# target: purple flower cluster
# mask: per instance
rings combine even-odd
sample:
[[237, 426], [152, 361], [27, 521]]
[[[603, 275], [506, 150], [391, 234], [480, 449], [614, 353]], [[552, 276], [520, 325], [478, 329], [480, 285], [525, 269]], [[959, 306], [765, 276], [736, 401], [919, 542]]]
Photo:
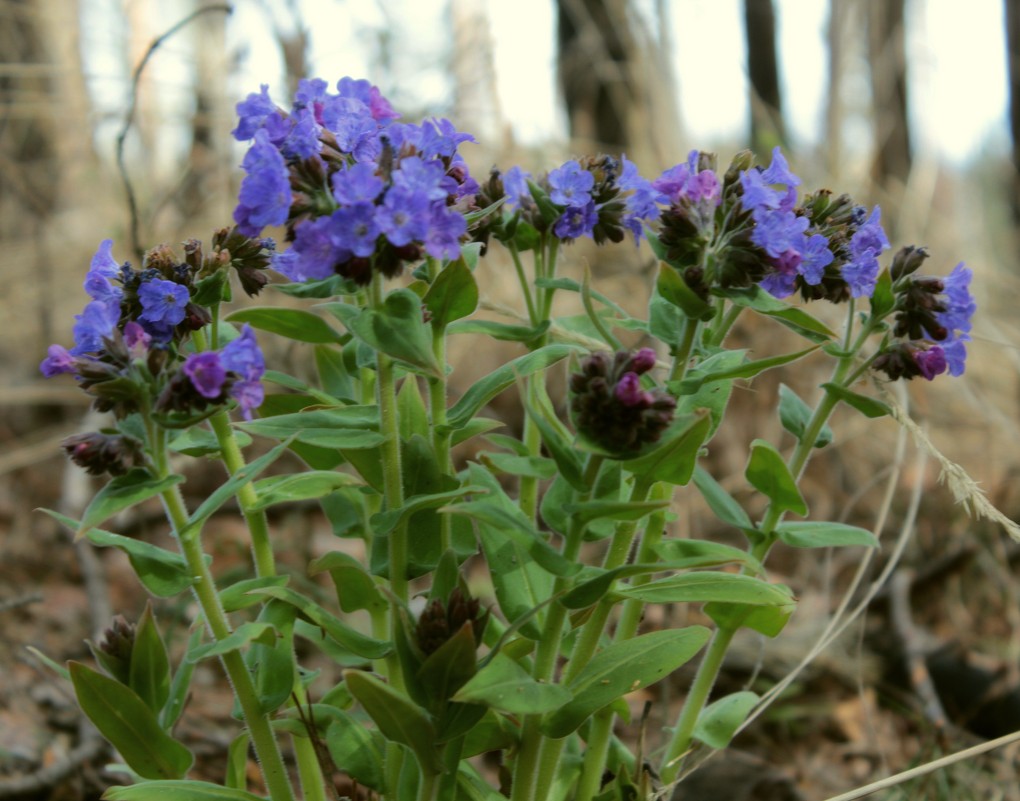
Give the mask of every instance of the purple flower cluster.
[[[809, 232], [810, 220], [796, 213], [797, 187], [802, 182], [790, 169], [780, 150], [776, 147], [769, 167], [764, 170], [750, 169], [740, 173], [740, 184], [743, 191], [741, 202], [744, 209], [750, 211], [754, 222], [754, 227], [751, 233], [751, 242], [768, 255], [772, 269], [760, 282], [761, 286], [775, 296], [782, 298], [793, 294], [798, 276], [809, 286], [816, 286], [823, 280], [825, 268], [835, 260], [827, 238], [822, 234]], [[773, 187], [777, 185], [785, 186], [782, 190]]]
[[457, 149], [462, 143], [476, 141], [444, 119], [426, 121], [419, 125], [395, 122], [398, 116], [376, 87], [367, 82], [345, 78], [337, 83], [337, 94], [329, 94], [325, 80], [302, 81], [289, 115], [274, 106], [265, 87], [237, 106], [240, 120], [234, 134], [237, 138], [255, 140], [243, 163], [246, 172], [235, 217], [243, 233], [255, 236], [265, 225], [290, 225], [293, 247], [276, 255], [272, 266], [293, 281], [327, 278], [335, 273], [366, 283], [373, 267], [388, 275], [397, 275], [405, 262], [419, 260], [424, 254], [441, 259], [457, 259], [467, 226], [464, 215], [478, 189]]
[[236, 399], [245, 419], [251, 419], [252, 411], [262, 403], [265, 394], [260, 380], [265, 372], [265, 361], [251, 327], [245, 324], [240, 335], [219, 351], [208, 351], [189, 355], [181, 369], [190, 381], [195, 391], [208, 401], [221, 402], [228, 396]]

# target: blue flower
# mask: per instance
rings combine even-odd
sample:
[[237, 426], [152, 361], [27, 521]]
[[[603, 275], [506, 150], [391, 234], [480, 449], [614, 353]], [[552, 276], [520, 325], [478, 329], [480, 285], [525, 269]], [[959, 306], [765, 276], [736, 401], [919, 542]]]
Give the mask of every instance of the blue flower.
[[380, 229], [375, 217], [375, 205], [366, 201], [339, 208], [331, 216], [331, 233], [334, 245], [350, 252], [357, 256], [368, 257], [374, 253]]
[[594, 201], [590, 200], [584, 206], [569, 206], [555, 224], [552, 232], [561, 240], [570, 240], [586, 235], [591, 235], [598, 220], [598, 213]]
[[801, 179], [790, 170], [779, 146], [773, 148], [772, 161], [769, 167], [762, 172], [761, 176], [764, 182], [768, 184], [782, 184], [788, 187], [794, 187], [801, 184]]
[[944, 281], [944, 292], [946, 296], [946, 310], [935, 315], [939, 322], [949, 330], [957, 330], [963, 332], [970, 332], [972, 325], [971, 318], [976, 309], [976, 303], [969, 290], [969, 286], [973, 272], [961, 261]]
[[82, 313], [76, 316], [76, 322], [73, 328], [73, 333], [75, 344], [70, 353], [75, 356], [99, 352], [104, 349], [103, 340], [112, 336], [120, 318], [120, 304], [116, 302], [95, 300], [86, 305]]
[[428, 232], [425, 239], [425, 251], [434, 258], [451, 260], [456, 259], [460, 256], [460, 238], [467, 232], [467, 222], [461, 214], [447, 210], [445, 205], [437, 202], [432, 205], [431, 209]]
[[513, 166], [502, 175], [504, 191], [506, 198], [505, 207], [509, 210], [513, 210], [519, 207], [523, 201], [528, 202], [531, 198], [528, 181], [531, 177], [530, 173], [523, 170], [518, 166]]
[[172, 281], [157, 278], [140, 284], [137, 293], [143, 311], [138, 317], [138, 321], [155, 325], [160, 331], [177, 325], [185, 318], [187, 305], [190, 300], [190, 293], [186, 287]]
[[653, 187], [664, 195], [664, 203], [677, 204], [684, 200], [693, 204], [704, 201], [716, 206], [721, 198], [719, 182], [714, 172], [708, 169], [698, 170], [701, 152], [693, 149], [688, 155], [687, 161], [676, 165], [666, 170], [652, 183]]
[[121, 276], [121, 268], [112, 257], [112, 239], [105, 239], [100, 245], [92, 260], [84, 284], [85, 291], [95, 300], [108, 301], [119, 301], [123, 295], [123, 291], [120, 286], [116, 286], [111, 282]]
[[765, 207], [757, 207], [753, 214], [755, 225], [751, 235], [752, 242], [773, 258], [780, 258], [789, 250], [798, 250], [809, 224], [809, 220], [790, 211], [772, 210]]
[[291, 202], [291, 196], [289, 176], [283, 156], [271, 143], [266, 132], [260, 129], [255, 135], [255, 142], [245, 156], [242, 165], [247, 174], [242, 182], [239, 195], [239, 204], [234, 212], [234, 219], [243, 235], [256, 238], [267, 225], [283, 225], [288, 218]]
[[47, 357], [40, 363], [40, 370], [44, 376], [48, 378], [56, 375], [75, 371], [75, 358], [67, 349], [62, 346], [57, 344], [49, 345]]
[[400, 247], [415, 241], [422, 241], [427, 235], [430, 217], [430, 206], [426, 195], [398, 186], [393, 186], [387, 192], [382, 205], [377, 208], [376, 217], [379, 227], [391, 244]]
[[273, 255], [271, 263], [273, 268], [294, 282], [326, 279], [334, 274], [336, 265], [350, 258], [350, 251], [342, 249], [334, 243], [331, 231], [333, 222], [330, 217], [321, 217], [303, 223], [295, 228], [295, 241], [290, 249]]
[[195, 389], [202, 396], [210, 400], [214, 400], [220, 397], [227, 377], [227, 372], [222, 363], [220, 354], [216, 352], [203, 352], [189, 355], [182, 366], [182, 371], [187, 375]]
[[409, 156], [400, 160], [399, 169], [392, 171], [391, 178], [394, 185], [423, 195], [430, 201], [445, 201], [450, 193], [443, 183], [445, 177], [445, 169], [442, 163], [436, 160], [425, 160], [417, 156]]
[[549, 173], [548, 182], [551, 189], [550, 197], [553, 202], [560, 205], [577, 208], [584, 208], [591, 199], [590, 193], [594, 185], [594, 177], [590, 172], [583, 170], [577, 161], [568, 161], [561, 167]]
[[376, 175], [376, 166], [368, 162], [361, 162], [349, 166], [333, 174], [332, 179], [333, 195], [340, 204], [354, 204], [360, 202], [373, 202], [378, 198], [384, 187], [383, 179]]
[[255, 137], [257, 131], [263, 127], [268, 117], [279, 114], [279, 110], [270, 98], [268, 92], [268, 85], [263, 84], [258, 94], [252, 93], [243, 101], [237, 104], [236, 109], [240, 118], [237, 128], [232, 132], [235, 138], [240, 141], [246, 141]]
[[423, 122], [421, 126], [421, 136], [419, 144], [419, 149], [426, 158], [453, 158], [460, 144], [467, 142], [475, 143], [476, 139], [470, 134], [457, 131], [453, 123], [447, 119], [438, 119]]
[[260, 406], [264, 398], [264, 389], [261, 383], [261, 379], [265, 372], [265, 361], [254, 334], [249, 325], [245, 324], [242, 329], [241, 335], [226, 345], [221, 351], [220, 361], [224, 369], [239, 377], [231, 385], [229, 393], [238, 403], [243, 415], [247, 420], [252, 418], [252, 410]]

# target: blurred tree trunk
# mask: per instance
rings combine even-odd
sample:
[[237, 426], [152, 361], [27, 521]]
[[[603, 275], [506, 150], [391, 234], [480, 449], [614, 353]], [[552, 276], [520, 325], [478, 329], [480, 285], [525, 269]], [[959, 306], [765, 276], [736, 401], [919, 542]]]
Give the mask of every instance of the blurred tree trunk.
[[309, 75], [307, 56], [309, 49], [308, 30], [298, 3], [294, 0], [262, 0], [261, 4], [269, 17], [281, 51], [288, 84], [289, 96], [286, 100], [277, 100], [288, 106], [290, 97], [296, 92], [299, 81]]
[[195, 108], [191, 123], [191, 146], [187, 163], [187, 171], [174, 198], [185, 223], [200, 218], [217, 226], [230, 225], [232, 208], [230, 179], [231, 153], [231, 137], [229, 132], [235, 125], [233, 108], [228, 98], [226, 85], [229, 69], [226, 36], [226, 14], [219, 12], [208, 12], [193, 21], [195, 40], [195, 67], [194, 80]]
[[[0, 240], [33, 255], [14, 260], [7, 271], [11, 293], [32, 292], [31, 297], [10, 297], [39, 330], [26, 333], [53, 341], [51, 313], [54, 285], [48, 243], [65, 239], [55, 230], [57, 215], [75, 205], [82, 174], [95, 166], [90, 134], [88, 96], [85, 87], [78, 43], [78, 5], [76, 0], [0, 0], [0, 174]], [[25, 270], [24, 282], [17, 280], [20, 269]], [[20, 327], [22, 320], [10, 320], [11, 324]]]
[[828, 65], [827, 74], [827, 93], [825, 111], [825, 155], [828, 176], [835, 182], [839, 177], [842, 155], [842, 133], [845, 109], [842, 100], [842, 86], [846, 67], [845, 54], [846, 36], [848, 24], [848, 0], [829, 0], [827, 28], [826, 32]]
[[776, 48], [776, 21], [772, 0], [744, 0], [743, 6], [750, 93], [749, 99], [750, 115], [750, 135], [752, 147], [762, 157], [776, 145], [784, 144], [786, 139]]
[[624, 151], [631, 153], [635, 144], [635, 126], [645, 119], [644, 88], [634, 80], [635, 41], [628, 16], [626, 0], [557, 0], [558, 24], [558, 61], [559, 79], [567, 112], [570, 137], [585, 149], [599, 149], [618, 154]]
[[1005, 9], [1008, 67], [1009, 114], [1012, 143], [1012, 156], [1014, 168], [1011, 190], [1011, 205], [1014, 224], [1020, 227], [1020, 0], [1005, 0]]
[[473, 134], [490, 155], [505, 149], [511, 143], [505, 142], [504, 123], [497, 90], [492, 36], [489, 19], [485, 5], [474, 0], [450, 0], [450, 15], [453, 37], [451, 64], [455, 88], [454, 109], [454, 121], [459, 128]]
[[[891, 194], [894, 200], [903, 191], [910, 174], [912, 162], [909, 121], [907, 110], [907, 68], [905, 42], [904, 0], [870, 0], [868, 7], [869, 53], [875, 134], [875, 152], [872, 168], [872, 179], [883, 194]], [[883, 221], [890, 232], [895, 228], [895, 202], [884, 208]]]

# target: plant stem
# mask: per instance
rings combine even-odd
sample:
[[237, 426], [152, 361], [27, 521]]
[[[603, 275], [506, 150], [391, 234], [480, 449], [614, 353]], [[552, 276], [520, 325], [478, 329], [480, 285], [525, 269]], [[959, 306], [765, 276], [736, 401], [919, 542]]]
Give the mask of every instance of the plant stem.
[[719, 627], [715, 632], [700, 665], [679, 717], [671, 739], [663, 758], [660, 773], [663, 783], [668, 784], [674, 781], [681, 765], [678, 759], [689, 748], [696, 723], [713, 687], [727, 651], [737, 629]]
[[[272, 801], [292, 801], [293, 795], [286, 769], [268, 717], [261, 709], [258, 695], [242, 656], [237, 650], [221, 655], [221, 661], [227, 673], [240, 706]], [[220, 642], [231, 634], [230, 625], [220, 601], [213, 578], [205, 560], [197, 530], [188, 530], [188, 515], [179, 488], [175, 486], [162, 493], [162, 499], [190, 573], [194, 580], [193, 589], [214, 642]], [[161, 475], [168, 475], [165, 450], [161, 443], [155, 450], [163, 455], [158, 459]]]
[[[376, 399], [380, 417], [380, 431], [386, 438], [381, 447], [382, 453], [385, 503], [387, 511], [399, 509], [404, 504], [402, 476], [400, 432], [393, 363], [389, 356], [377, 350], [376, 356], [377, 370]], [[407, 564], [407, 528], [405, 523], [397, 526], [388, 537], [390, 586], [395, 596], [403, 603], [408, 600]], [[383, 302], [383, 275], [374, 269], [370, 290], [370, 302], [373, 307], [381, 307]], [[394, 616], [398, 612], [394, 606]], [[394, 621], [393, 632], [397, 625]]]
[[536, 308], [528, 280], [517, 248], [511, 243], [508, 248], [514, 264], [522, 292], [524, 296], [530, 322], [534, 327], [539, 322]]
[[744, 308], [733, 303], [720, 318], [719, 316], [718, 324], [713, 327], [705, 344], [716, 347], [721, 346], [726, 336], [742, 313]]
[[[432, 330], [432, 339], [433, 353], [442, 372], [442, 377], [428, 377], [433, 449], [440, 472], [445, 475], [452, 475], [453, 471], [450, 450], [450, 432], [443, 430], [447, 422], [447, 399], [448, 383], [446, 371], [446, 327], [441, 325], [435, 325]], [[451, 545], [451, 516], [443, 513], [440, 517], [440, 553], [445, 552]]]
[[[534, 793], [543, 791], [538, 779], [540, 768], [539, 754], [546, 739], [540, 734], [539, 726], [542, 716], [538, 714], [526, 715], [522, 729], [521, 747], [517, 757], [513, 779], [512, 800], [539, 799]], [[567, 611], [561, 603], [554, 602], [549, 607], [533, 665], [532, 675], [538, 682], [547, 682], [553, 677], [560, 648]], [[572, 517], [569, 523], [563, 547], [563, 557], [570, 561], [577, 560], [586, 526]], [[575, 491], [575, 502], [583, 502], [589, 498], [600, 468], [604, 459], [601, 455], [591, 454], [585, 467], [584, 482], [588, 489], [584, 491]], [[568, 588], [572, 579], [557, 576], [551, 593], [555, 596]]]
[[685, 316], [681, 336], [681, 343], [673, 350], [674, 362], [667, 382], [682, 381], [686, 371], [695, 340], [700, 327], [699, 322]]

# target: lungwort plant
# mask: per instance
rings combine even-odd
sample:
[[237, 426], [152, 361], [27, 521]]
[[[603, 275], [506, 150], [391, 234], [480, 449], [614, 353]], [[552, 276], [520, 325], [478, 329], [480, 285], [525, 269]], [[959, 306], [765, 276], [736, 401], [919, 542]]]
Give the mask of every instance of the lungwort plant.
[[[514, 167], [475, 179], [459, 153], [473, 138], [444, 119], [405, 124], [374, 85], [345, 77], [332, 92], [324, 80], [303, 81], [288, 112], [276, 106], [265, 88], [240, 103], [236, 139], [249, 142], [234, 223], [207, 241], [152, 248], [138, 266], [118, 262], [110, 239], [101, 243], [83, 283], [90, 299], [75, 323], [73, 347], [51, 346], [41, 368], [46, 376], [68, 373], [110, 418], [108, 427], [67, 439], [68, 457], [91, 473], [112, 476], [77, 520], [50, 513], [96, 546], [123, 550], [148, 593], [160, 599], [192, 594], [200, 616], [183, 656], [172, 659], [150, 608], [133, 624], [120, 618], [93, 648], [95, 663], [70, 662], [66, 670], [81, 707], [120, 754], [133, 784], [108, 790], [108, 799], [252, 799], [245, 763], [252, 750], [271, 801], [331, 798], [340, 773], [381, 800], [645, 799], [676, 782], [693, 747], [722, 748], [760, 701], [751, 691], [712, 699], [712, 689], [731, 640], [742, 628], [776, 638], [795, 610], [797, 589], [771, 580], [766, 564], [772, 548], [875, 547], [869, 530], [813, 518], [799, 481], [812, 454], [833, 441], [828, 419], [839, 404], [874, 418], [890, 412], [867, 382], [962, 374], [974, 305], [962, 263], [944, 277], [926, 274], [926, 250], [908, 247], [891, 254], [878, 211], [826, 190], [805, 193], [777, 148], [764, 167], [742, 152], [721, 172], [713, 155], [699, 152], [650, 181], [627, 158], [581, 157], [538, 176]], [[748, 441], [746, 470], [755, 516], [714, 478], [705, 459], [735, 383], [807, 358], [831, 361], [831, 376], [810, 399], [782, 386], [777, 408], [785, 439]], [[187, 779], [194, 757], [174, 733], [197, 662], [221, 664], [234, 692], [239, 723], [222, 786]], [[572, 242], [587, 237], [604, 246], [650, 248], [660, 265], [646, 314], [638, 317], [561, 268]], [[278, 572], [276, 556], [290, 544], [266, 517], [271, 506], [317, 501], [339, 542], [307, 566], [317, 585]], [[665, 679], [690, 660], [701, 661], [678, 718], [641, 751], [625, 697]], [[216, 577], [213, 517], [235, 502], [250, 534], [252, 574], [229, 585]], [[104, 529], [119, 512], [158, 496], [178, 547], [172, 551]], [[492, 250], [520, 280], [520, 316], [499, 321], [476, 316]], [[795, 332], [802, 344], [788, 353], [729, 348], [727, 333], [750, 315]], [[671, 508], [695, 494], [746, 544], [741, 549], [671, 525]], [[221, 460], [224, 482], [194, 509], [181, 493], [185, 457]], [[514, 357], [465, 386], [446, 354], [492, 352], [495, 339]], [[259, 344], [275, 336], [314, 365], [314, 381], [268, 366]], [[641, 625], [646, 607], [686, 603], [699, 624], [655, 631]], [[520, 395], [523, 433], [488, 410], [501, 392]], [[335, 671], [309, 672], [295, 658], [298, 637], [337, 665]], [[287, 304], [227, 308], [237, 287], [250, 296], [287, 296]], [[846, 310], [836, 331], [810, 309], [830, 303]], [[556, 295], [573, 295], [584, 314], [553, 317]], [[566, 398], [546, 390], [553, 371], [568, 375]], [[284, 247], [262, 234], [282, 229]]]

